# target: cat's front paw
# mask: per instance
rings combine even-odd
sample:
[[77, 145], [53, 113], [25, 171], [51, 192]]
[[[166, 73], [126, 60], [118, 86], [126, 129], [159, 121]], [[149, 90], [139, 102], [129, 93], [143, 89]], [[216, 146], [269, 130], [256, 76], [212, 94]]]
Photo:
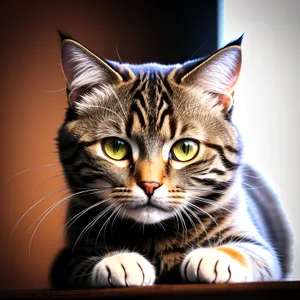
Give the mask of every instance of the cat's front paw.
[[151, 263], [147, 261], [144, 257], [139, 254], [135, 253], [119, 253], [108, 257], [107, 257], [98, 262], [94, 268], [92, 274], [92, 285], [93, 287], [132, 286], [139, 286], [152, 285], [155, 280], [155, 270]]
[[192, 283], [200, 282], [213, 283], [242, 282], [252, 281], [252, 273], [250, 269], [250, 265], [247, 258], [243, 253], [236, 249], [231, 247], [222, 247], [218, 248], [202, 248], [194, 250], [187, 255], [183, 261], [181, 267], [181, 275], [184, 281]]

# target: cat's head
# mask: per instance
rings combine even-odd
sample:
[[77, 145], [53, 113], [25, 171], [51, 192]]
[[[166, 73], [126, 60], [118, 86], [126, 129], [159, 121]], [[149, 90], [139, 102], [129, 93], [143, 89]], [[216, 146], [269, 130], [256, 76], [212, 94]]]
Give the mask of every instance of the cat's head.
[[232, 110], [234, 89], [239, 75], [241, 64], [241, 38], [229, 44], [207, 58], [189, 61], [183, 64], [167, 65], [152, 63], [137, 65], [115, 62], [100, 58], [73, 39], [62, 37], [61, 48], [61, 57], [63, 72], [66, 80], [69, 105], [65, 121], [59, 132], [58, 142], [60, 154], [66, 177], [72, 190], [83, 203], [92, 195], [95, 203], [88, 203], [107, 210], [107, 214], [130, 219], [146, 224], [152, 224], [171, 218], [178, 218], [183, 215], [194, 217], [219, 208], [216, 204], [226, 200], [234, 181], [235, 173], [239, 163], [240, 151], [238, 133], [230, 120]]

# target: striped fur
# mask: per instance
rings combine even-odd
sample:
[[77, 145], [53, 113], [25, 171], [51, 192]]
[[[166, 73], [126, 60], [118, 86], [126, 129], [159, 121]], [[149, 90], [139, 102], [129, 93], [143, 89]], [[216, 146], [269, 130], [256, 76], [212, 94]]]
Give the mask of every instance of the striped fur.
[[[115, 286], [144, 285], [157, 283], [254, 281], [284, 279], [291, 272], [291, 235], [288, 223], [275, 195], [256, 171], [242, 162], [242, 144], [237, 130], [230, 120], [233, 92], [239, 74], [241, 62], [241, 39], [234, 41], [207, 58], [169, 66], [152, 63], [141, 65], [121, 64], [99, 58], [74, 40], [65, 37], [62, 41], [62, 62], [70, 105], [57, 139], [60, 157], [68, 184], [73, 195], [69, 203], [66, 228], [66, 246], [57, 257], [51, 272], [51, 284], [56, 289]], [[128, 158], [119, 161], [106, 156], [101, 141], [109, 137], [117, 137], [127, 142], [131, 149]], [[172, 155], [172, 147], [176, 141], [188, 138], [197, 141], [199, 149], [195, 157], [186, 162], [177, 161]], [[151, 196], [146, 195], [141, 186], [144, 181], [160, 183]]]

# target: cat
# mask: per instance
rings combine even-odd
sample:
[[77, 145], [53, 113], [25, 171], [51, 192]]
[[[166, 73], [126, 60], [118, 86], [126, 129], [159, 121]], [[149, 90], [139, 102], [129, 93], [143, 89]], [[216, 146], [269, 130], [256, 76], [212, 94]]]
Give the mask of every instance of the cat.
[[50, 273], [51, 287], [57, 289], [93, 288], [186, 283], [222, 283], [279, 280], [287, 279], [292, 269], [292, 233], [286, 216], [276, 195], [259, 173], [243, 161], [243, 146], [238, 130], [231, 120], [233, 108], [233, 95], [240, 71], [242, 59], [242, 36], [205, 58], [191, 60], [182, 64], [166, 65], [151, 63], [136, 65], [101, 59], [77, 41], [61, 33], [61, 64], [67, 87], [68, 106], [64, 122], [58, 132], [57, 143], [66, 181], [71, 191], [65, 227], [66, 245], [54, 260]]

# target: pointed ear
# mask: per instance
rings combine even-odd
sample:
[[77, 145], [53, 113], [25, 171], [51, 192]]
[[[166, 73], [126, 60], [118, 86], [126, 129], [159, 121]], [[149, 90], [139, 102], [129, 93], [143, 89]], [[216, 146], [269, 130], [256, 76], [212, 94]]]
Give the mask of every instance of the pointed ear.
[[104, 87], [109, 85], [116, 84], [122, 81], [122, 76], [116, 71], [105, 61], [98, 57], [76, 41], [69, 39], [63, 39], [61, 42], [61, 60], [63, 72], [65, 77], [69, 94], [69, 101], [71, 105], [75, 102], [80, 101], [82, 95], [86, 93], [90, 89], [96, 85]]
[[227, 46], [205, 60], [195, 65], [183, 65], [182, 68], [187, 68], [188, 71], [181, 70], [180, 83], [184, 85], [198, 87], [205, 92], [212, 94], [218, 98], [219, 104], [223, 106], [223, 111], [228, 112], [232, 106], [233, 100], [234, 89], [238, 79], [241, 67], [241, 46], [237, 45], [230, 45], [232, 46]]

